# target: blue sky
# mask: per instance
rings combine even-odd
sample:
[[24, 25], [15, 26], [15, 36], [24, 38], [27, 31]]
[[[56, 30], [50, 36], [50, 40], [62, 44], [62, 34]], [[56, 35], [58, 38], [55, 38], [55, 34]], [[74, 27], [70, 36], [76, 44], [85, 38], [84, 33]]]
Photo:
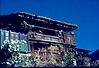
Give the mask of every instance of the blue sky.
[[25, 12], [31, 13], [37, 15], [46, 16], [54, 19], [63, 21], [68, 22], [73, 24], [77, 24], [79, 27], [80, 28], [75, 31], [76, 37], [76, 46], [79, 48], [87, 49], [93, 51], [97, 50], [98, 48], [99, 50], [99, 0], [0, 0], [0, 15], [8, 14], [22, 11]]

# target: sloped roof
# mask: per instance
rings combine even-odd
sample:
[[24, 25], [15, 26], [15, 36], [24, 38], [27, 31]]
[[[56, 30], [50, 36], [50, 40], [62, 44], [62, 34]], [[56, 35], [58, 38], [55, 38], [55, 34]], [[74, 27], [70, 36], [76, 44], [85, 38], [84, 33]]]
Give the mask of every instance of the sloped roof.
[[72, 24], [70, 23], [64, 22], [57, 20], [55, 20], [51, 18], [49, 18], [45, 16], [37, 16], [33, 14], [25, 12], [19, 12], [19, 14], [24, 14], [28, 15], [39, 18], [52, 21], [53, 22], [58, 23], [62, 25], [63, 25], [64, 28], [64, 25], [68, 26], [66, 25], [71, 26], [75, 27], [76, 30], [78, 27], [76, 24]]
[[[37, 16], [29, 13], [23, 12], [16, 12], [18, 13], [13, 13], [9, 15], [4, 15], [0, 16], [0, 23], [1, 21], [0, 25], [3, 27], [0, 27], [2, 29], [3, 28], [10, 29], [14, 29], [12, 30], [17, 31], [17, 28], [20, 28], [20, 31], [24, 31], [22, 32], [27, 31], [29, 30], [26, 30], [28, 29], [24, 30], [25, 28], [21, 25], [23, 24], [24, 26], [24, 21], [26, 21], [26, 23], [32, 26], [32, 25], [36, 25], [35, 28], [37, 27], [38, 28], [43, 28], [43, 29], [47, 28], [45, 29], [56, 30], [71, 31], [76, 29], [79, 27], [77, 25], [68, 23], [66, 22], [62, 22], [57, 20], [53, 20], [53, 19], [42, 16]], [[8, 27], [10, 28], [7, 28]]]
[[78, 48], [75, 49], [78, 51], [89, 52], [90, 52], [92, 51], [84, 49]]

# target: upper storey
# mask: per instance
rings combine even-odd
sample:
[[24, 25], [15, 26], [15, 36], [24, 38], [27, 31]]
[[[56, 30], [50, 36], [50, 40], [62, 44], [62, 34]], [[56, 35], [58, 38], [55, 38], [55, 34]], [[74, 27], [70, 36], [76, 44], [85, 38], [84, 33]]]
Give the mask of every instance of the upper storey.
[[0, 29], [3, 29], [12, 30], [12, 29], [17, 32], [18, 30], [18, 32], [22, 32], [22, 31], [27, 33], [29, 30], [29, 29], [36, 28], [45, 29], [58, 31], [56, 30], [63, 30], [64, 32], [69, 31], [70, 31], [74, 30], [78, 28], [78, 26], [74, 24], [70, 24], [65, 22], [62, 22], [57, 20], [53, 20], [53, 19], [41, 16], [38, 16], [34, 15], [24, 12], [19, 12], [17, 13], [12, 13], [14, 14], [0, 16], [0, 27], [1, 25]]

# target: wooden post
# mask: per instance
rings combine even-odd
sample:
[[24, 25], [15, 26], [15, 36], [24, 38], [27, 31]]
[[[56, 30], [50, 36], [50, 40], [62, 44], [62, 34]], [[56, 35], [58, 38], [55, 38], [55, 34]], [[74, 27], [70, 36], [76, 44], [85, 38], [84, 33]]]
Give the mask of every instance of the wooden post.
[[33, 41], [29, 41], [30, 51], [32, 55], [33, 57], [34, 55], [34, 46]]
[[9, 39], [10, 41], [12, 37], [11, 36], [11, 31], [9, 31]]
[[68, 32], [66, 32], [65, 37], [65, 43], [68, 43]]
[[20, 35], [20, 31], [18, 35], [19, 39], [20, 40], [21, 40]]
[[24, 40], [24, 34], [22, 34], [22, 40]]
[[14, 40], [16, 40], [16, 32], [14, 32]]
[[75, 43], [74, 32], [71, 32], [71, 44], [75, 46]]
[[6, 33], [4, 29], [4, 40], [6, 40]]

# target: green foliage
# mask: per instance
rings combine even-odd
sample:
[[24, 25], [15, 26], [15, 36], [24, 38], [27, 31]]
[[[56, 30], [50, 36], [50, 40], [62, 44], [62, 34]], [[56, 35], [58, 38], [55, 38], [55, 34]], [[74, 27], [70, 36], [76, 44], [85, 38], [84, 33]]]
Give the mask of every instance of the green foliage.
[[[10, 40], [5, 40], [3, 43], [2, 47], [1, 45], [0, 54], [1, 54], [0, 59], [0, 65], [2, 66], [6, 65], [6, 67], [9, 66], [11, 66], [15, 64], [22, 63], [23, 61], [27, 62], [25, 60], [27, 59], [22, 60], [22, 56], [20, 56], [21, 45], [23, 45], [24, 46], [27, 42], [23, 40], [19, 41], [20, 40], [12, 40], [8, 41]], [[23, 58], [24, 58], [24, 57], [23, 56]]]

